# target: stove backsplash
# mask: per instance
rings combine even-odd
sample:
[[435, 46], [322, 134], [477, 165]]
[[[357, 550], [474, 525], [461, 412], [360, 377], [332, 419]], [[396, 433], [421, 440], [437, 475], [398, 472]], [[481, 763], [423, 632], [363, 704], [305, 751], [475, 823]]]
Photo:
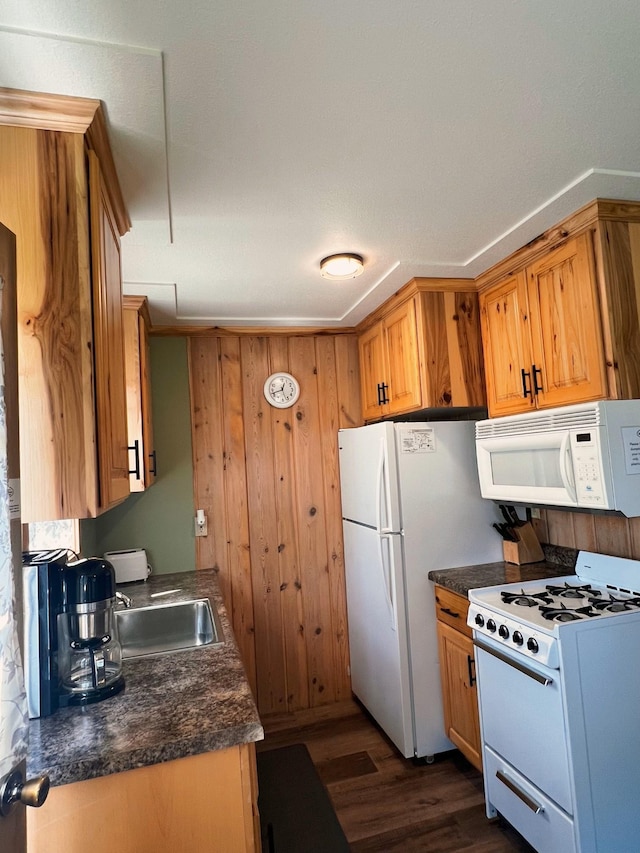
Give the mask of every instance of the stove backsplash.
[[542, 543], [544, 555], [544, 559], [549, 562], [555, 563], [564, 570], [574, 571], [578, 553], [577, 549], [544, 543]]
[[[590, 513], [542, 509], [540, 518], [532, 521], [538, 537], [543, 546], [546, 556], [548, 547], [557, 546], [564, 551], [568, 550], [574, 553], [581, 550], [640, 560], [640, 517], [628, 519], [622, 516], [612, 516]], [[546, 557], [555, 563], [556, 558]]]

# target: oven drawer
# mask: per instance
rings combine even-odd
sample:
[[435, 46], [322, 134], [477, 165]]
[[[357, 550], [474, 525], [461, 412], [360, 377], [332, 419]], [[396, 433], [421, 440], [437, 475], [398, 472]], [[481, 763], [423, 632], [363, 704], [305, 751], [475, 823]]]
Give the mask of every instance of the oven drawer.
[[493, 809], [498, 812], [524, 836], [535, 849], [541, 853], [577, 853], [573, 820], [568, 816], [554, 803], [490, 749], [485, 746], [484, 757], [485, 791], [488, 813], [493, 814]]
[[476, 646], [475, 657], [483, 742], [493, 750], [569, 814], [573, 814], [571, 781], [564, 718], [564, 708], [559, 671], [543, 667], [517, 653], [507, 654], [504, 648], [484, 637], [473, 639]]

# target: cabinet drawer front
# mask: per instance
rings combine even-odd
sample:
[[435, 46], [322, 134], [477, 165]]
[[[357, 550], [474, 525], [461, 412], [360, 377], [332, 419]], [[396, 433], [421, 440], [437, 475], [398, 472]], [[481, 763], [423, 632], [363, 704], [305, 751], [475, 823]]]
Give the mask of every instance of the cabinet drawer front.
[[472, 631], [466, 624], [469, 605], [468, 599], [459, 594], [436, 584], [435, 593], [437, 618], [441, 621], [469, 637], [472, 637]]

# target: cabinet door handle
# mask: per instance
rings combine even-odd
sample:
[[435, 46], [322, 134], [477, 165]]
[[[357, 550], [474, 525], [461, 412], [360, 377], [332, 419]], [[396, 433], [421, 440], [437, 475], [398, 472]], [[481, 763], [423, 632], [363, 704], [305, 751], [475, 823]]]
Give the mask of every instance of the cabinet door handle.
[[536, 395], [543, 390], [542, 382], [538, 383], [538, 373], [541, 378], [541, 368], [536, 367], [535, 362], [532, 366], [533, 380], [533, 393]]
[[157, 465], [156, 452], [155, 450], [148, 455], [151, 461], [150, 474], [157, 477]]
[[531, 373], [525, 371], [523, 367], [521, 370], [522, 387], [523, 391], [523, 397], [533, 396], [531, 390], [527, 388], [527, 376], [531, 381]]
[[129, 470], [128, 474], [135, 474], [136, 479], [139, 480], [141, 479], [140, 470], [140, 462], [139, 441], [135, 440], [133, 445], [127, 447], [129, 451], [134, 451], [135, 459], [135, 463], [134, 468]]
[[377, 384], [378, 398], [378, 405], [386, 405], [389, 401], [387, 394], [388, 386], [385, 382]]
[[454, 618], [459, 618], [460, 614], [446, 607], [440, 607], [441, 611], [446, 614]]
[[467, 658], [468, 668], [469, 686], [472, 687], [476, 684], [476, 678], [474, 674], [475, 662], [474, 658], [473, 658], [468, 653]]

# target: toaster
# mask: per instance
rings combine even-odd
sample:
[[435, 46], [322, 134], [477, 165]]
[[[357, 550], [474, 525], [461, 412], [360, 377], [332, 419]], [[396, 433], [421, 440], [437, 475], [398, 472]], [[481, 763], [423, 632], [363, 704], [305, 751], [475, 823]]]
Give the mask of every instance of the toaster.
[[148, 564], [145, 549], [128, 549], [126, 550], [111, 551], [104, 554], [104, 558], [111, 563], [115, 571], [116, 580], [116, 584], [127, 583], [135, 581], [146, 580], [151, 572], [151, 568]]

